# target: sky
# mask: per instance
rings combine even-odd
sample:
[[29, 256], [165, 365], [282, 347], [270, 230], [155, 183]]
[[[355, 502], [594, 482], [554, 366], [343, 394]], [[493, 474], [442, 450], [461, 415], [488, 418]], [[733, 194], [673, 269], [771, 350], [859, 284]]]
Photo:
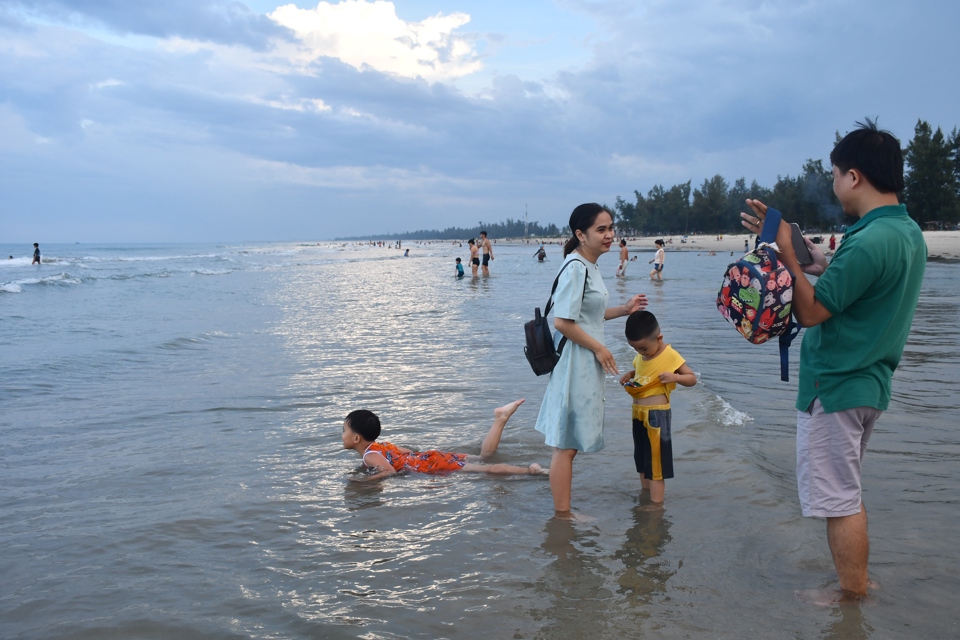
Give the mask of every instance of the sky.
[[304, 2], [282, 4], [267, 0], [0, 0], [0, 243], [307, 241], [524, 219], [563, 226], [576, 204], [606, 203], [691, 180], [694, 188], [716, 174], [772, 187], [779, 175], [797, 175], [807, 159], [827, 160], [836, 135], [868, 116], [907, 143], [919, 118], [947, 132], [960, 125], [960, 54], [956, 43], [960, 4], [950, 0], [447, 0]]

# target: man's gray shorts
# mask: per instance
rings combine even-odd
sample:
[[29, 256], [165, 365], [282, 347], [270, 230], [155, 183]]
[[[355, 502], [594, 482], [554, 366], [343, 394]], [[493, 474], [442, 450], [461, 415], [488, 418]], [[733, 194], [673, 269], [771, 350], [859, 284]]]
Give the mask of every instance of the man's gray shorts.
[[864, 454], [875, 423], [883, 411], [869, 407], [859, 407], [826, 414], [818, 398], [813, 401], [808, 412], [798, 411], [797, 428], [797, 471], [798, 491], [804, 517], [842, 517], [858, 514], [861, 508], [861, 467]]

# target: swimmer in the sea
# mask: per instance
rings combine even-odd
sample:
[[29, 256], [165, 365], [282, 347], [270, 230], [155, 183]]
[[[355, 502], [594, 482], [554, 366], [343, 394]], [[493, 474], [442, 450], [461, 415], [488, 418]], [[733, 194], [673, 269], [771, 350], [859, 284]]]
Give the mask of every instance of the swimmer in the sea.
[[348, 414], [343, 425], [343, 447], [357, 452], [361, 456], [364, 466], [376, 473], [361, 479], [367, 481], [380, 479], [405, 470], [433, 474], [439, 474], [460, 471], [507, 475], [548, 475], [548, 470], [535, 463], [524, 467], [500, 463], [488, 464], [484, 462], [494, 455], [498, 448], [504, 427], [511, 416], [525, 400], [520, 399], [494, 410], [494, 421], [482, 443], [480, 456], [432, 450], [419, 452], [404, 448], [385, 442], [376, 442], [381, 432], [380, 420], [377, 415], [367, 410], [356, 410]]

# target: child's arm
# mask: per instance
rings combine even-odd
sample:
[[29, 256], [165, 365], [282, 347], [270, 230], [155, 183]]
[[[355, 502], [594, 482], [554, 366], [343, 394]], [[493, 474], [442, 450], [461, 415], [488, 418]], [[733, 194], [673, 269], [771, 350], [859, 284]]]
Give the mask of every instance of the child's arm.
[[356, 479], [365, 482], [377, 480], [385, 477], [396, 474], [396, 470], [394, 469], [383, 455], [374, 451], [366, 454], [363, 460], [365, 465], [377, 469], [376, 474]]
[[674, 382], [683, 386], [690, 387], [697, 385], [697, 377], [694, 371], [685, 363], [674, 372], [662, 372], [659, 377], [661, 382], [666, 383]]
[[620, 384], [623, 385], [625, 384], [635, 377], [636, 371], [634, 370], [630, 370], [623, 375], [620, 379]]

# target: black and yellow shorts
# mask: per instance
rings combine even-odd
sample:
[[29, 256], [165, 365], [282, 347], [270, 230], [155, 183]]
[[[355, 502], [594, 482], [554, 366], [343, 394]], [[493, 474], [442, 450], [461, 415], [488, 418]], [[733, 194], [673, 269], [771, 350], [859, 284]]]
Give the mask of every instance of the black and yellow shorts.
[[634, 457], [637, 471], [649, 480], [662, 480], [674, 477], [672, 452], [671, 413], [670, 405], [642, 405], [634, 404], [632, 415], [634, 450]]

